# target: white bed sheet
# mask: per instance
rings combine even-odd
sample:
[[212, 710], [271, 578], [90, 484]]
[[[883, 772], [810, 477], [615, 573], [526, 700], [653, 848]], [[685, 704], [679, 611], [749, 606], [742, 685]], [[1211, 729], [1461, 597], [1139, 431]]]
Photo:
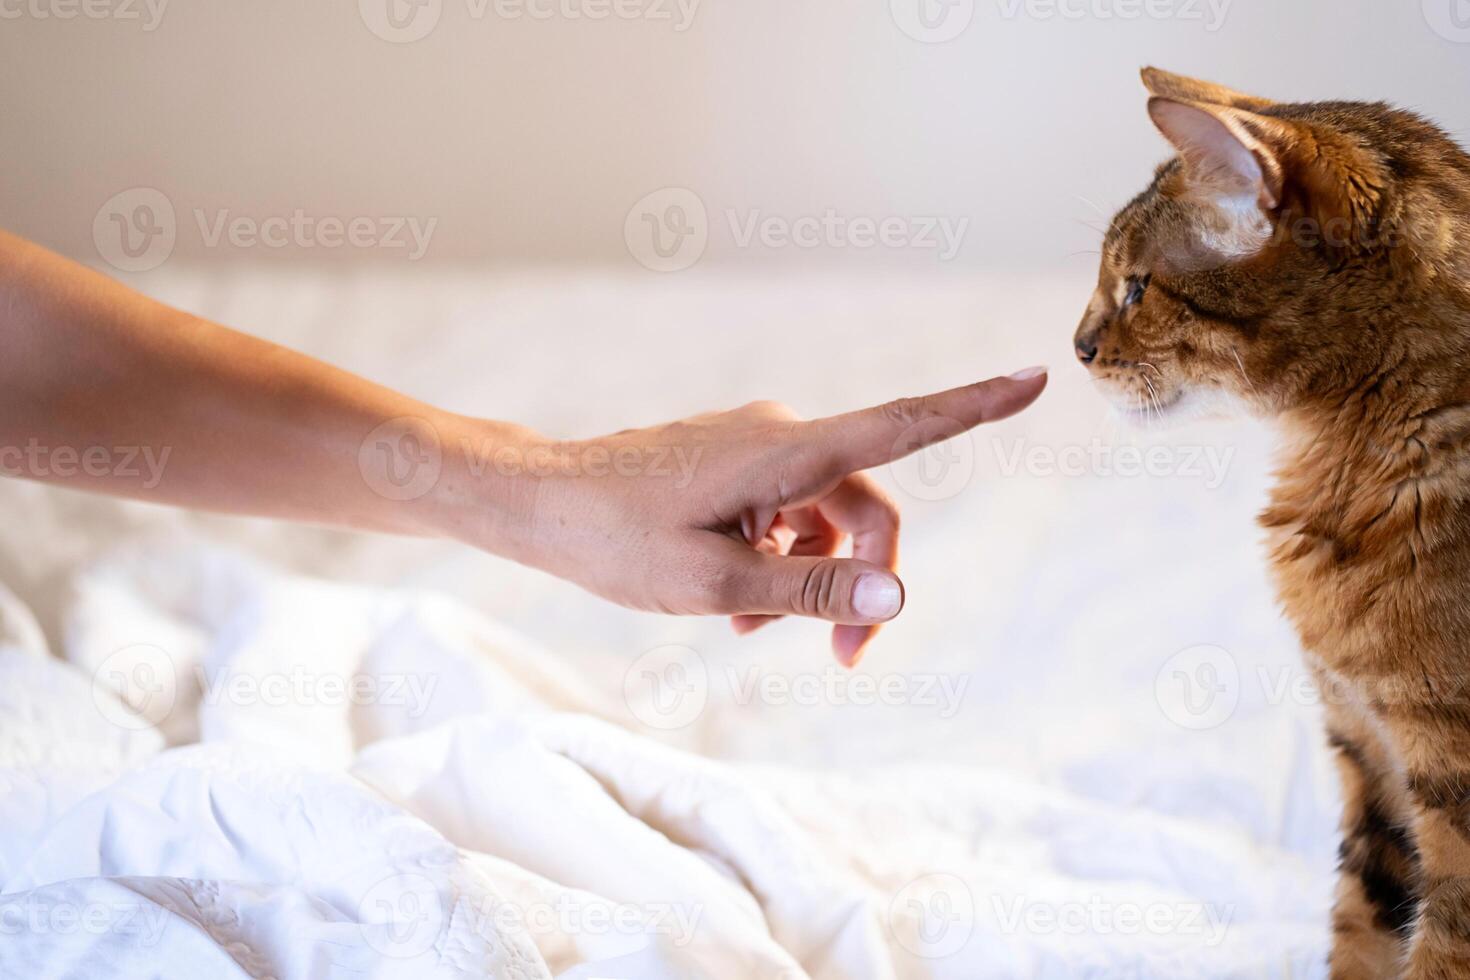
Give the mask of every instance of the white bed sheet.
[[[628, 906], [665, 924], [701, 908], [696, 939], [676, 945], [661, 931], [551, 927], [501, 934], [492, 915], [458, 920], [443, 975], [706, 976], [1011, 976], [1308, 977], [1322, 975], [1337, 803], [1310, 693], [1302, 688], [1295, 641], [1274, 611], [1251, 519], [1265, 488], [1269, 437], [1248, 426], [1212, 426], [1146, 437], [1108, 427], [1082, 379], [1058, 362], [1051, 391], [1033, 411], [962, 442], [939, 491], [903, 468], [879, 473], [905, 505], [907, 609], [861, 668], [865, 689], [829, 665], [818, 624], [787, 623], [740, 642], [719, 622], [662, 619], [609, 608], [565, 585], [451, 546], [195, 516], [0, 480], [0, 574], [39, 616], [5, 654], [3, 899], [39, 906], [164, 909], [170, 963], [212, 963], [240, 948], [268, 957], [244, 975], [331, 976], [322, 950], [341, 948], [337, 975], [425, 975], [375, 947], [361, 897], [406, 863], [433, 873], [367, 899], [389, 913], [432, 893], [431, 908], [515, 901], [523, 908]], [[847, 278], [377, 275], [348, 279], [254, 270], [223, 276], [175, 270], [137, 285], [181, 305], [305, 349], [458, 410], [519, 419], [559, 434], [588, 434], [759, 397], [779, 397], [814, 415], [1062, 357], [1087, 282], [1077, 275], [966, 282]], [[424, 713], [191, 702], [185, 689], [158, 729], [120, 726], [97, 706], [88, 675], [109, 656], [138, 643], [254, 675], [395, 670], [438, 677]], [[124, 929], [107, 928], [91, 952], [78, 934], [25, 928], [7, 950], [125, 964]], [[668, 657], [693, 670], [704, 707], [672, 728], [649, 708]], [[1100, 446], [1172, 446], [1163, 474], [1130, 478], [1095, 460]], [[1077, 473], [1047, 462], [1047, 453], [1093, 454]], [[288, 826], [270, 801], [289, 799], [309, 818]], [[215, 912], [250, 936], [212, 930]], [[299, 572], [357, 585], [300, 583]]]
[[1301, 901], [1313, 871], [1298, 855], [1174, 815], [1121, 808], [976, 767], [881, 766], [855, 778], [718, 762], [668, 747], [617, 722], [638, 703], [613, 704], [529, 642], [440, 597], [346, 586], [284, 575], [208, 551], [163, 546], [130, 548], [80, 575], [68, 614], [66, 664], [36, 650], [26, 629], [0, 653], [4, 838], [0, 838], [0, 918], [8, 932], [0, 967], [15, 976], [127, 975], [134, 963], [170, 976], [327, 977], [935, 977], [1264, 975], [1279, 953], [1312, 955], [1319, 923]]

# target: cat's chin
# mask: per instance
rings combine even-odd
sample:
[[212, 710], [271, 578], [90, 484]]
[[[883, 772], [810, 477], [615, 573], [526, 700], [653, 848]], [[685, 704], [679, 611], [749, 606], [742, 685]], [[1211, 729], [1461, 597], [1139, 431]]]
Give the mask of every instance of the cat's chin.
[[1140, 404], [1137, 400], [1126, 404], [1112, 401], [1113, 414], [1132, 427], [1148, 429], [1173, 428], [1197, 421], [1241, 419], [1255, 414], [1238, 396], [1215, 389], [1202, 389], [1182, 387], [1163, 399]]

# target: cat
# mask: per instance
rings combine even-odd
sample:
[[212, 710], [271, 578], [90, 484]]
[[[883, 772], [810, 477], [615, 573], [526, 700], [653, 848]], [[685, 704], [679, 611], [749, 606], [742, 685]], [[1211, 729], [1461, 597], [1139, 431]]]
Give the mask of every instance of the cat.
[[1328, 964], [1333, 978], [1470, 978], [1470, 156], [1434, 124], [1381, 103], [1278, 103], [1154, 69], [1143, 70], [1149, 116], [1179, 155], [1159, 168], [1150, 187], [1118, 213], [1105, 236], [1098, 285], [1074, 338], [1075, 354], [1123, 413], [1182, 417], [1227, 409], [1276, 420], [1283, 433], [1282, 458], [1269, 504], [1261, 515], [1280, 601], [1299, 634], [1309, 667], [1324, 694], [1328, 741], [1335, 750], [1343, 791], [1341, 859]]

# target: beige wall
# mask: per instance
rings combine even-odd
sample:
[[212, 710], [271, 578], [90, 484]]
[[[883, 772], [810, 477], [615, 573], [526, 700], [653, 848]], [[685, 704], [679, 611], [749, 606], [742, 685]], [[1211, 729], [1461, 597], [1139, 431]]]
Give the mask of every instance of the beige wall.
[[[1135, 68], [1153, 62], [1283, 98], [1385, 98], [1426, 111], [1464, 138], [1470, 131], [1470, 44], [1468, 0], [1170, 0], [948, 0], [922, 0], [968, 26], [945, 44], [914, 40], [902, 27], [924, 34], [905, 0], [682, 0], [615, 0], [636, 17], [572, 18], [559, 10], [617, 9], [613, 0], [523, 0], [554, 12], [550, 19], [512, 18], [520, 0], [430, 0], [418, 16], [438, 19], [426, 37], [406, 44], [382, 40], [384, 0], [171, 0], [155, 24], [146, 0], [85, 0], [98, 20], [81, 13], [83, 0], [0, 0], [0, 137], [4, 146], [0, 224], [95, 262], [94, 219], [111, 195], [136, 186], [160, 190], [177, 212], [173, 261], [295, 258], [408, 261], [408, 248], [341, 245], [288, 231], [286, 241], [319, 241], [311, 250], [250, 245], [248, 226], [275, 215], [367, 219], [383, 234], [397, 217], [433, 223], [425, 263], [606, 262], [634, 267], [623, 238], [629, 207], [648, 192], [670, 185], [693, 189], [707, 209], [707, 263], [768, 260], [795, 269], [826, 262], [954, 267], [1086, 265], [1100, 214], [1127, 200], [1166, 151], [1145, 122]], [[912, 239], [927, 217], [967, 223], [951, 263], [929, 248], [843, 247], [822, 231], [818, 249], [737, 240], [753, 218], [775, 218], [778, 226], [830, 210], [844, 231], [854, 219], [898, 218]], [[208, 241], [220, 218], [246, 218], [247, 234]]]

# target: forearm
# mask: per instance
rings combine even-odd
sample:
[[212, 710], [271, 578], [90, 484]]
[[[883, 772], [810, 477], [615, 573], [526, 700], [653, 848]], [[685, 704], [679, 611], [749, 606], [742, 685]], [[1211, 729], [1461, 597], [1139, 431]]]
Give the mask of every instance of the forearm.
[[[1041, 368], [806, 423], [786, 406], [768, 402], [579, 442], [553, 443], [523, 428], [447, 413], [292, 351], [166, 307], [45, 250], [0, 232], [0, 472], [186, 507], [449, 538], [543, 569], [629, 607], [687, 614], [730, 614], [741, 633], [789, 613], [833, 621], [833, 650], [844, 665], [854, 665], [877, 628], [902, 608], [896, 508], [866, 471], [985, 422], [1000, 420], [1030, 405], [1047, 383]], [[844, 537], [852, 541], [852, 557], [836, 557]]]
[[526, 431], [452, 415], [288, 349], [169, 308], [37, 246], [0, 232], [0, 472], [161, 503], [410, 534], [470, 536], [492, 550], [511, 550], [519, 491], [491, 467], [473, 467], [462, 446], [520, 442]]

